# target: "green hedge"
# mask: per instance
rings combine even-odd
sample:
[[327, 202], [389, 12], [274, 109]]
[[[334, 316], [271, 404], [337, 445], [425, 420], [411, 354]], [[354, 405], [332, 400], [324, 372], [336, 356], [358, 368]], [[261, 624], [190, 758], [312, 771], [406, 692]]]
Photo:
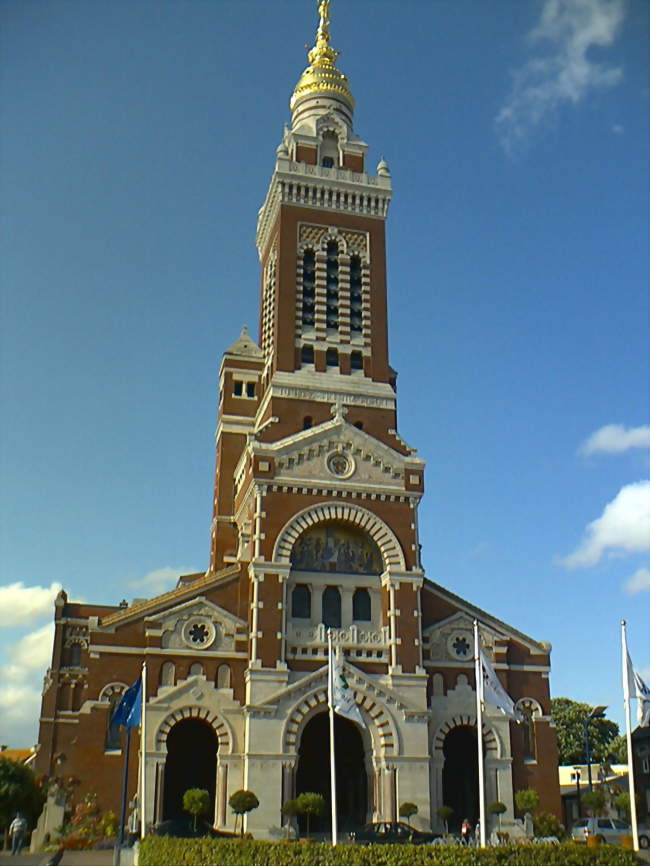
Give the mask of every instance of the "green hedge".
[[139, 866], [637, 866], [638, 861], [632, 852], [616, 846], [607, 845], [591, 848], [574, 843], [559, 845], [513, 845], [480, 850], [471, 848], [401, 845], [341, 845], [335, 848], [323, 843], [265, 842], [250, 840], [173, 839], [165, 837], [147, 837], [140, 845]]

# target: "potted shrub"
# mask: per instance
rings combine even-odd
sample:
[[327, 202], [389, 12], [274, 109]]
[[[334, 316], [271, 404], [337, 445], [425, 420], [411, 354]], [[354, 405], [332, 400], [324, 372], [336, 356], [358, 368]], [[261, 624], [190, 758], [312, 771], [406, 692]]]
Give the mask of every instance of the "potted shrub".
[[243, 815], [251, 811], [259, 806], [259, 801], [256, 795], [251, 791], [243, 789], [232, 794], [228, 802], [231, 809], [235, 815], [235, 830], [236, 832], [237, 817], [241, 815], [241, 833], [242, 839], [244, 834], [243, 819]]

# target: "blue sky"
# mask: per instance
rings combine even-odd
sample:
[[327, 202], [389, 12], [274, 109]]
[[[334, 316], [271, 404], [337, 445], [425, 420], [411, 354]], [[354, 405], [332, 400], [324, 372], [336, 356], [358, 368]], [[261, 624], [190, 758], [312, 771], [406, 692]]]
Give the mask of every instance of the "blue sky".
[[[427, 576], [553, 647], [552, 693], [610, 707], [610, 716], [621, 723], [619, 620], [628, 619], [630, 651], [637, 667], [650, 674], [650, 432], [648, 412], [648, 74], [650, 5], [642, 0], [435, 0], [333, 0], [332, 37], [356, 99], [355, 129], [370, 144], [370, 165], [387, 158], [395, 189], [388, 227], [390, 360], [399, 373], [399, 431], [427, 459], [426, 495], [419, 513]], [[259, 273], [254, 239], [257, 210], [266, 192], [291, 95], [316, 28], [316, 3], [309, 0], [64, 0], [1, 0], [3, 51], [0, 60], [0, 309], [2, 425], [0, 429], [0, 740], [18, 747], [36, 742], [40, 681], [48, 659], [52, 598], [61, 583], [71, 597], [110, 604], [170, 588], [177, 572], [207, 567], [220, 355], [246, 323], [257, 331]]]

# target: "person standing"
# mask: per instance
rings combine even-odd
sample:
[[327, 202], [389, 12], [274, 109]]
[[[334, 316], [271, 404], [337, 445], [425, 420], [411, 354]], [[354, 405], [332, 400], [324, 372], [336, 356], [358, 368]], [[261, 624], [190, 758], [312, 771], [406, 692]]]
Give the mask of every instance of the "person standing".
[[472, 827], [470, 822], [468, 818], [465, 818], [461, 825], [461, 840], [463, 844], [467, 845], [471, 834]]
[[23, 847], [24, 837], [27, 830], [27, 822], [20, 812], [17, 812], [15, 817], [10, 826], [9, 831], [12, 841], [12, 855], [19, 855]]

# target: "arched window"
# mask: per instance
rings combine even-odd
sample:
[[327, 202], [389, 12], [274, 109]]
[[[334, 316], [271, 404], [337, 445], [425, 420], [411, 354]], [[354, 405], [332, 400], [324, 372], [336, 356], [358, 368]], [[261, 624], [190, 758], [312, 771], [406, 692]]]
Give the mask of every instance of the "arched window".
[[313, 346], [309, 345], [303, 345], [301, 351], [301, 364], [305, 365], [314, 363], [314, 351]]
[[358, 333], [362, 331], [362, 273], [361, 260], [358, 255], [352, 255], [350, 261], [350, 327], [352, 332]]
[[70, 647], [70, 654], [69, 652], [70, 663], [69, 661], [70, 666], [77, 667], [81, 666], [81, 652], [82, 648], [80, 643], [73, 643]]
[[334, 586], [329, 586], [324, 589], [322, 600], [322, 620], [325, 626], [332, 628], [341, 628], [341, 596], [338, 587]]
[[105, 751], [117, 751], [121, 750], [121, 730], [119, 724], [111, 724], [111, 719], [116, 708], [122, 697], [122, 693], [113, 693], [108, 697], [109, 709], [107, 715], [105, 742], [104, 747]]
[[321, 166], [330, 168], [339, 164], [339, 144], [337, 135], [334, 132], [328, 131], [323, 134], [320, 150]]
[[520, 714], [522, 721], [520, 727], [522, 732], [523, 742], [523, 757], [525, 761], [532, 762], [537, 761], [536, 746], [535, 715], [539, 713], [539, 708], [536, 701], [527, 698], [523, 698], [516, 702], [516, 709]]
[[355, 352], [357, 351], [351, 353], [350, 358], [350, 364], [351, 370], [363, 370], [363, 357], [361, 352]]
[[354, 425], [357, 429], [362, 430], [364, 429], [364, 426], [362, 421], [356, 421], [354, 424]]
[[163, 663], [160, 670], [160, 679], [159, 681], [161, 686], [173, 686], [175, 683], [175, 666], [173, 662], [168, 661]]
[[231, 688], [231, 670], [229, 664], [222, 664], [217, 668], [216, 684], [217, 688]]
[[302, 323], [306, 326], [314, 326], [315, 287], [315, 255], [313, 250], [309, 249], [303, 253], [302, 286]]
[[327, 367], [338, 367], [338, 353], [337, 349], [333, 348], [328, 348], [326, 354], [326, 363]]
[[194, 663], [190, 666], [189, 675], [192, 676], [203, 675], [204, 672], [203, 667], [200, 663]]
[[369, 591], [365, 588], [357, 588], [354, 593], [353, 598], [353, 619], [356, 621], [371, 621], [371, 600]]
[[338, 243], [330, 240], [327, 244], [326, 275], [326, 297], [327, 301], [326, 318], [326, 325], [328, 329], [338, 330], [339, 324], [339, 254]]
[[291, 617], [298, 618], [309, 619], [311, 616], [311, 593], [309, 587], [304, 584], [297, 584], [292, 591], [291, 604]]
[[306, 430], [311, 428], [313, 423], [312, 418], [311, 416], [306, 416], [303, 420], [303, 430]]

